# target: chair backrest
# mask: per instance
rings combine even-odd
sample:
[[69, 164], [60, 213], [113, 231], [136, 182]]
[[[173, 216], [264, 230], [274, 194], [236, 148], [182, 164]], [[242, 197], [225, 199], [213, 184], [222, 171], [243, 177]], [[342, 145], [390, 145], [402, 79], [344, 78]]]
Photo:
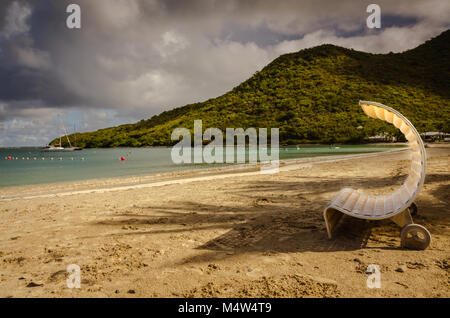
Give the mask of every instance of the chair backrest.
[[426, 161], [426, 151], [422, 139], [417, 131], [410, 121], [397, 111], [385, 105], [369, 101], [360, 101], [359, 103], [365, 113], [370, 117], [380, 119], [392, 124], [401, 131], [409, 142], [411, 153], [411, 167], [407, 178], [401, 187], [392, 194], [392, 198], [395, 205], [391, 213], [395, 214], [403, 210], [412, 203], [422, 187], [425, 179]]

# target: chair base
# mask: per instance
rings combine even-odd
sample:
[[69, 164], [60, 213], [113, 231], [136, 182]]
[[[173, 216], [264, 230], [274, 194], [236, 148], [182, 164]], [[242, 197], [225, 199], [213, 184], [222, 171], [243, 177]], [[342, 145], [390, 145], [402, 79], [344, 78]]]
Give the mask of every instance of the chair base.
[[[409, 208], [389, 218], [400, 227], [402, 228], [401, 243], [402, 247], [413, 249], [419, 249], [423, 250], [427, 248], [431, 242], [431, 235], [425, 227], [414, 223], [411, 214], [412, 209]], [[333, 207], [327, 207], [324, 212], [324, 218], [328, 236], [331, 240], [334, 231], [341, 218], [345, 213]], [[413, 203], [416, 211], [418, 206]]]

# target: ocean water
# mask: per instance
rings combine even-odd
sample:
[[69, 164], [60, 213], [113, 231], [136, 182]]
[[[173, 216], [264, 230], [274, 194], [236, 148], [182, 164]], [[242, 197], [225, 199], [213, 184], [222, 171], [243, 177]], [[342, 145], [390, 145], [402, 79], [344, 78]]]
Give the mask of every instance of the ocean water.
[[[174, 164], [171, 159], [171, 148], [123, 148], [101, 149], [85, 149], [80, 151], [64, 152], [45, 152], [38, 148], [17, 148], [13, 149], [3, 148], [0, 151], [0, 187], [84, 180], [128, 176], [148, 175], [158, 173], [217, 167], [223, 166], [226, 164]], [[396, 147], [393, 146], [355, 145], [342, 145], [337, 147], [321, 146], [281, 147], [279, 154], [280, 160], [286, 159], [344, 154], [352, 154], [385, 151]], [[121, 161], [122, 156], [125, 160]]]

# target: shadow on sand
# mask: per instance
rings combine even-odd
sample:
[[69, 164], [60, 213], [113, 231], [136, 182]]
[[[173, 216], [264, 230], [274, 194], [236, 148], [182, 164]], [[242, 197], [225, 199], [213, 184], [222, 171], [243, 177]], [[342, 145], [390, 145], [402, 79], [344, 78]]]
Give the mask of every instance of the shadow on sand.
[[[211, 261], [241, 253], [255, 252], [282, 253], [311, 251], [318, 252], [355, 250], [363, 248], [400, 249], [399, 228], [389, 220], [369, 221], [348, 217], [342, 219], [333, 239], [328, 239], [322, 216], [323, 208], [343, 186], [347, 186], [364, 189], [369, 188], [376, 193], [377, 188], [385, 188], [392, 185], [394, 189], [403, 182], [405, 175], [395, 177], [383, 178], [349, 178], [329, 179], [325, 182], [308, 177], [309, 181], [275, 182], [270, 181], [258, 182], [244, 182], [241, 187], [225, 190], [227, 195], [240, 196], [253, 203], [246, 206], [238, 205], [214, 205], [188, 201], [180, 202], [174, 205], [139, 207], [140, 212], [114, 215], [120, 219], [96, 222], [100, 224], [114, 226], [138, 226], [140, 230], [126, 233], [116, 233], [112, 235], [151, 235], [165, 233], [180, 233], [205, 230], [225, 230], [225, 233], [208, 241], [197, 248], [206, 252], [183, 262]], [[437, 199], [432, 201], [418, 198], [419, 214], [414, 218], [416, 222], [425, 226], [433, 233], [434, 228], [450, 221], [445, 210], [449, 202], [449, 185], [443, 185], [429, 193]], [[432, 174], [427, 176], [426, 184], [450, 180], [450, 175]], [[170, 225], [160, 230], [151, 228], [161, 224]], [[374, 243], [372, 247], [367, 246], [369, 239]], [[309, 201], [311, 197], [320, 198], [315, 201]], [[148, 226], [151, 230], [141, 231]]]

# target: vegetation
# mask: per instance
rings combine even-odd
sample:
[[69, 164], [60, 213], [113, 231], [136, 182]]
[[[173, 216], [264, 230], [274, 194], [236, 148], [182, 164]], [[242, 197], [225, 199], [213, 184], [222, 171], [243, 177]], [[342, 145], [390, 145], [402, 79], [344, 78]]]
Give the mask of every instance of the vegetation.
[[358, 100], [371, 100], [390, 106], [404, 114], [420, 132], [429, 131], [450, 132], [449, 82], [450, 74], [450, 29], [439, 36], [414, 49], [402, 53], [372, 54], [330, 45], [324, 45], [281, 56], [249, 79], [222, 96], [202, 102], [173, 109], [134, 124], [129, 124], [71, 136], [82, 147], [155, 146], [175, 144], [170, 138], [172, 130], [178, 127], [193, 129], [194, 119], [203, 119], [203, 128], [216, 127], [225, 131], [225, 127], [280, 127], [280, 142], [285, 144], [306, 143], [346, 143], [361, 142], [369, 136], [384, 132], [394, 136], [403, 136], [393, 125], [366, 117], [358, 104]]

